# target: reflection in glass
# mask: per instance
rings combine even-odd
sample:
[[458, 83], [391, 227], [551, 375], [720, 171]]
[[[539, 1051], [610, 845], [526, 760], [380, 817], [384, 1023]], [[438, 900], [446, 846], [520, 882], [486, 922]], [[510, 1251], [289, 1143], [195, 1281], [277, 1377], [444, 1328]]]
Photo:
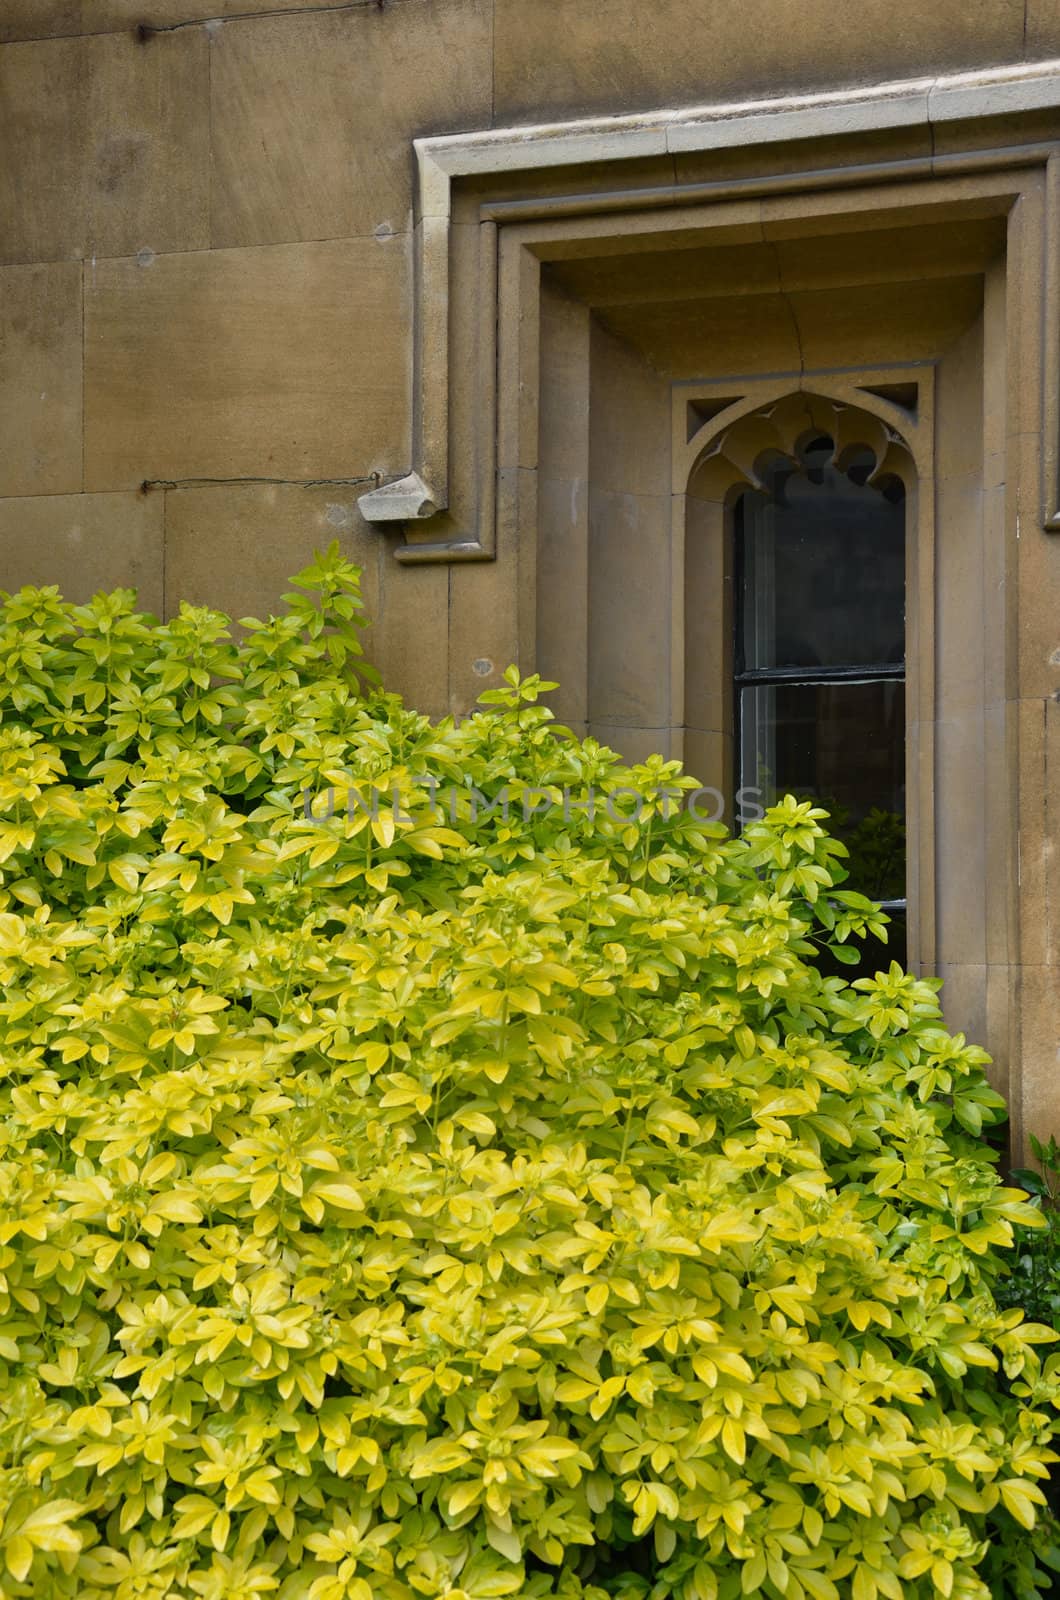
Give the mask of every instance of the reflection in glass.
[[[873, 815], [905, 818], [904, 685], [898, 680], [862, 682], [756, 684], [739, 689], [742, 781], [764, 792], [766, 805], [787, 794], [812, 797], [831, 811], [831, 828], [850, 846], [851, 838]], [[904, 840], [899, 851], [872, 863], [872, 882], [862, 876], [851, 886], [880, 900], [905, 898]]]
[[[764, 806], [789, 793], [816, 801], [831, 813], [830, 829], [851, 851], [847, 886], [887, 903], [893, 920], [886, 949], [873, 942], [862, 965], [870, 972], [905, 953], [905, 520], [902, 487], [892, 482], [884, 490], [868, 482], [875, 460], [868, 450], [835, 462], [832, 440], [818, 437], [805, 448], [797, 465], [784, 458], [763, 474], [766, 492], [748, 491], [737, 505], [735, 524], [735, 706], [737, 789], [757, 790]], [[858, 976], [857, 968], [843, 967], [846, 977]]]
[[[864, 665], [904, 667], [905, 529], [904, 502], [890, 500], [832, 465], [812, 468], [816, 481], [785, 464], [768, 474], [769, 494], [749, 493], [742, 498], [741, 574], [737, 670]], [[861, 457], [851, 470], [862, 476]]]

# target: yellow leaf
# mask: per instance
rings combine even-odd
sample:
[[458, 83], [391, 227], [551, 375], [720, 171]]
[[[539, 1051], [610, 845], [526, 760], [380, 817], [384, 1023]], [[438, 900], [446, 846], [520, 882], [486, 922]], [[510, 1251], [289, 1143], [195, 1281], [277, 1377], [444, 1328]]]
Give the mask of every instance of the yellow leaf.
[[341, 1210], [354, 1211], [364, 1211], [364, 1202], [361, 1193], [351, 1185], [343, 1183], [325, 1183], [314, 1185], [311, 1194], [320, 1200]]
[[410, 1478], [418, 1478], [452, 1471], [465, 1464], [471, 1459], [468, 1451], [461, 1446], [453, 1439], [441, 1438], [422, 1446], [415, 1452], [409, 1473]]
[[131, 893], [136, 891], [138, 887], [138, 877], [136, 871], [123, 861], [119, 859], [110, 861], [106, 866], [110, 877], [117, 886]]
[[195, 1224], [202, 1220], [202, 1213], [198, 1206], [187, 1197], [174, 1193], [166, 1193], [153, 1197], [149, 1210], [152, 1215], [174, 1223]]
[[592, 1285], [586, 1293], [586, 1306], [590, 1314], [595, 1317], [601, 1314], [606, 1308], [609, 1298], [609, 1288], [606, 1282], [599, 1282]]
[[727, 1417], [722, 1425], [721, 1436], [723, 1446], [727, 1454], [740, 1466], [744, 1463], [746, 1455], [746, 1444], [744, 1428], [734, 1417]]
[[1027, 1529], [1034, 1528], [1037, 1518], [1036, 1507], [1046, 1505], [1046, 1499], [1042, 1490], [1035, 1484], [1028, 1480], [1016, 1479], [1005, 1479], [998, 1484], [1003, 1503], [1014, 1519]]
[[567, 1378], [557, 1384], [555, 1394], [556, 1399], [563, 1403], [577, 1402], [588, 1398], [595, 1393], [596, 1385], [579, 1378]]
[[478, 1501], [482, 1491], [480, 1482], [468, 1482], [460, 1485], [453, 1490], [448, 1499], [448, 1514], [453, 1517], [458, 1516]]
[[19, 1582], [24, 1581], [28, 1574], [33, 1561], [33, 1547], [28, 1539], [20, 1535], [15, 1535], [5, 1543], [5, 1562], [13, 1577]]

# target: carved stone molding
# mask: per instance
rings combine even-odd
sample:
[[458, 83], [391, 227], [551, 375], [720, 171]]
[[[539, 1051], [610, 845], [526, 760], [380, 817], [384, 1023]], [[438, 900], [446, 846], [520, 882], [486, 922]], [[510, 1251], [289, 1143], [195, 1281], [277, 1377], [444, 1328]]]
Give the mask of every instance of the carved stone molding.
[[[930, 414], [933, 373], [930, 367], [885, 369], [875, 384], [827, 373], [800, 374], [793, 391], [790, 378], [749, 385], [747, 391], [692, 432], [684, 443], [675, 442], [674, 483], [687, 485], [702, 497], [722, 499], [745, 488], [765, 489], [761, 473], [764, 462], [780, 454], [797, 464], [799, 444], [809, 432], [829, 437], [833, 444], [832, 463], [840, 464], [849, 449], [867, 447], [875, 455], [875, 464], [866, 481], [873, 485], [895, 476], [905, 485], [931, 473], [931, 437]], [[674, 386], [675, 414], [681, 404], [694, 413], [698, 396], [709, 395], [709, 386]], [[902, 406], [879, 389], [911, 390], [911, 403]]]
[[[505, 411], [520, 404], [511, 387], [529, 381], [519, 353], [532, 344], [534, 261], [514, 267], [504, 282], [505, 239], [536, 222], [557, 238], [567, 226], [614, 234], [676, 228], [698, 207], [701, 228], [729, 202], [762, 200], [765, 196], [834, 194], [883, 185], [910, 195], [917, 184], [1008, 174], [1016, 203], [1023, 174], [1048, 168], [1044, 247], [1021, 267], [1036, 303], [1026, 314], [1038, 326], [1042, 414], [1040, 524], [1060, 531], [1060, 404], [1060, 142], [1040, 141], [1042, 113], [1060, 112], [1060, 60], [835, 92], [415, 140], [419, 177], [416, 243], [414, 460], [408, 475], [360, 498], [362, 515], [386, 529], [404, 524], [407, 540], [395, 550], [403, 562], [489, 560], [495, 555], [497, 522], [505, 513], [497, 489], [497, 441], [505, 426]], [[679, 180], [680, 157], [761, 147], [818, 141], [829, 156], [798, 171], [713, 181]], [[915, 137], [974, 123], [973, 147], [934, 154], [837, 164], [836, 144], [886, 132]], [[455, 199], [464, 187], [482, 194], [465, 223], [455, 224]], [[454, 424], [454, 393], [460, 389], [472, 423], [459, 433]], [[981, 129], [994, 126], [997, 142], [985, 149]], [[658, 182], [660, 162], [674, 175]], [[469, 235], [457, 250], [456, 233]]]

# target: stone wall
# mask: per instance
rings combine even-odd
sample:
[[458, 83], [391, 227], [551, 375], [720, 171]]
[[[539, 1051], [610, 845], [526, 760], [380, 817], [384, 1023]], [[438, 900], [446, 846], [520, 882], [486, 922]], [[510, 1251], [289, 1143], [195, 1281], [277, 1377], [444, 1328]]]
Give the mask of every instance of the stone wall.
[[[412, 454], [412, 138], [419, 134], [847, 84], [1060, 55], [1060, 9], [1054, 0], [936, 0], [926, 8], [887, 0], [473, 0], [376, 0], [342, 9], [282, 0], [1, 0], [0, 30], [0, 587], [57, 581], [75, 599], [117, 582], [136, 585], [146, 607], [170, 613], [183, 597], [258, 615], [276, 604], [287, 576], [333, 536], [362, 564], [375, 623], [374, 653], [391, 684], [435, 712], [451, 700], [445, 669], [450, 627], [466, 635], [512, 582], [498, 569], [399, 568], [387, 537], [361, 522], [355, 499], [372, 480], [407, 472]], [[461, 660], [486, 654], [471, 636], [460, 641]], [[163, 30], [138, 38], [141, 22]]]

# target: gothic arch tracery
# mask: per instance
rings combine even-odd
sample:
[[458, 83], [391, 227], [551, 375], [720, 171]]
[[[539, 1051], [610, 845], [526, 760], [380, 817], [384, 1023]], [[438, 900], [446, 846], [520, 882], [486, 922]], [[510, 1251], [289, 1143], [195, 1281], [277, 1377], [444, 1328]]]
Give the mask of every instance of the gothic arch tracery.
[[[767, 463], [781, 457], [798, 467], [800, 447], [810, 438], [826, 437], [832, 441], [831, 463], [842, 469], [853, 454], [869, 449], [875, 461], [865, 481], [886, 493], [890, 485], [899, 483], [904, 491], [913, 488], [918, 473], [913, 451], [897, 424], [903, 410], [893, 402], [866, 397], [865, 405], [814, 391], [797, 390], [766, 401], [732, 405], [695, 432], [689, 442], [688, 456], [691, 460], [686, 493], [698, 499], [727, 502], [746, 488], [764, 490], [763, 471]], [[909, 414], [907, 422], [915, 427], [915, 415]]]

